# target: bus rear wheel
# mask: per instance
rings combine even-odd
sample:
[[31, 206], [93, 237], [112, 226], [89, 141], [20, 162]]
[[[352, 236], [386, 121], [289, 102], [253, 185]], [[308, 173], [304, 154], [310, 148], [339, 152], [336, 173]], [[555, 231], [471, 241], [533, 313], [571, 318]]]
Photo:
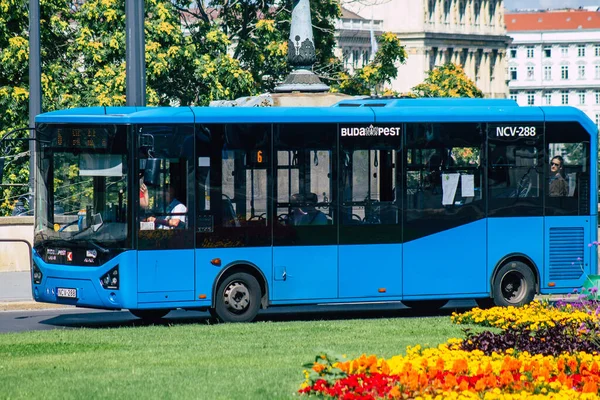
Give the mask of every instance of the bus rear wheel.
[[168, 314], [170, 310], [166, 309], [135, 309], [133, 310], [129, 310], [131, 314], [145, 321], [157, 321], [161, 319]]
[[411, 301], [401, 301], [404, 305], [418, 311], [435, 311], [441, 308], [447, 304], [448, 300], [415, 300]]
[[531, 302], [535, 295], [535, 277], [532, 271], [525, 263], [518, 261], [510, 261], [502, 266], [498, 271], [494, 280], [493, 287], [493, 295], [494, 303], [499, 306], [521, 306]]
[[249, 274], [240, 272], [232, 274], [221, 283], [218, 288], [215, 300], [216, 302], [214, 312], [219, 319], [224, 322], [250, 322], [257, 316], [260, 307], [261, 293], [260, 285], [255, 277]]

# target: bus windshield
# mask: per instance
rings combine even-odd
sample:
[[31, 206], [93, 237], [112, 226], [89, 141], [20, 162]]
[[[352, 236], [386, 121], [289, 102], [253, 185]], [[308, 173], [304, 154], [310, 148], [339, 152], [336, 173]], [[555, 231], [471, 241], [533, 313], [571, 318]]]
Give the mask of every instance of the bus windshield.
[[74, 244], [78, 242], [98, 246], [103, 249], [128, 247], [127, 204], [128, 183], [127, 164], [127, 142], [126, 127], [114, 125], [106, 126], [43, 125], [38, 128], [38, 146], [37, 159], [35, 245], [45, 242], [67, 241]]

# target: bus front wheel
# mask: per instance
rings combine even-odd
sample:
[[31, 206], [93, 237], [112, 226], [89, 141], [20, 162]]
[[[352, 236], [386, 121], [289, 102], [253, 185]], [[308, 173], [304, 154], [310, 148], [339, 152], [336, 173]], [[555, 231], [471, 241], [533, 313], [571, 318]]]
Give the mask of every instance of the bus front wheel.
[[535, 295], [535, 277], [531, 269], [525, 263], [518, 261], [510, 261], [501, 267], [496, 275], [493, 285], [493, 295], [494, 303], [499, 306], [521, 306], [531, 302]]
[[239, 272], [233, 274], [225, 279], [219, 286], [217, 292], [216, 299], [215, 313], [220, 320], [224, 322], [250, 322], [255, 318], [260, 308], [261, 292], [260, 285], [254, 276], [246, 273]]

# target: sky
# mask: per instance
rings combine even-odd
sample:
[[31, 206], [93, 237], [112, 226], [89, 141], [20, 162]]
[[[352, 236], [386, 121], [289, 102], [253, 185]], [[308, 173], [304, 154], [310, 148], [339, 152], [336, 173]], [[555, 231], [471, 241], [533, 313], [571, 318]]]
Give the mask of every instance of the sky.
[[591, 6], [598, 5], [600, 8], [600, 0], [505, 0], [505, 7], [510, 10], [519, 9], [538, 9], [561, 8], [577, 8], [581, 6]]

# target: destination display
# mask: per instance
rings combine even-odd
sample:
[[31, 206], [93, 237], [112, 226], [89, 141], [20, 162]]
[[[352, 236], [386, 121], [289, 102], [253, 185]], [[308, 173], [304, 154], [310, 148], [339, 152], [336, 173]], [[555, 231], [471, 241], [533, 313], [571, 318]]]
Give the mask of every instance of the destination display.
[[69, 148], [73, 147], [87, 149], [106, 149], [108, 145], [108, 132], [104, 129], [91, 127], [89, 128], [57, 128], [56, 131], [53, 142], [53, 147], [65, 147]]

